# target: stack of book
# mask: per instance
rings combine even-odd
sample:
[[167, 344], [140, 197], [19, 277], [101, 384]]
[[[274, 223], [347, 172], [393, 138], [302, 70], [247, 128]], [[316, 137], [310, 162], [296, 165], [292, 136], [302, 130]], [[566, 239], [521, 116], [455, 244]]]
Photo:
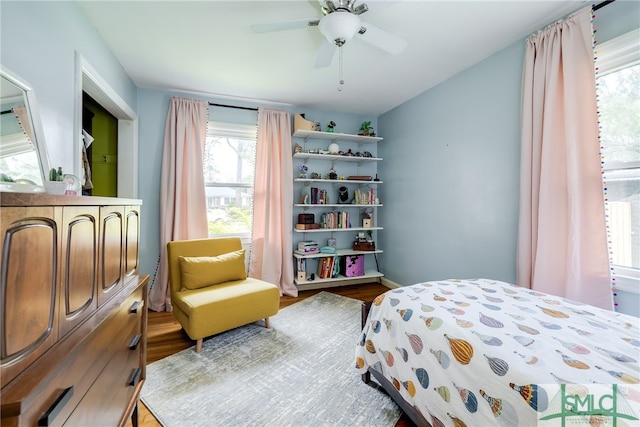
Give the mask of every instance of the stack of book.
[[330, 229], [346, 228], [350, 228], [349, 213], [345, 211], [341, 212], [335, 212], [323, 213], [320, 220], [321, 228]]
[[354, 192], [354, 204], [375, 204], [375, 194], [372, 188], [367, 189], [369, 190], [364, 190], [356, 189]]
[[313, 241], [302, 241], [298, 243], [298, 248], [295, 252], [302, 255], [309, 255], [317, 253], [321, 252], [320, 251], [319, 245], [317, 242]]
[[311, 187], [311, 204], [329, 204], [329, 199], [328, 195], [327, 190], [318, 188], [316, 187]]
[[334, 278], [338, 276], [340, 270], [340, 266], [339, 257], [326, 257], [318, 260], [318, 270], [317, 274], [320, 279]]

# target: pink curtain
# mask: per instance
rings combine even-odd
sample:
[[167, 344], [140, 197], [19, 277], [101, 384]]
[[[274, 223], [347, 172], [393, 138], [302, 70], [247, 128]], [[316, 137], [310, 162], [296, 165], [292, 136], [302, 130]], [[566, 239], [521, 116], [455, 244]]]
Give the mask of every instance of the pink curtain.
[[517, 281], [519, 285], [580, 301], [607, 309], [612, 309], [612, 295], [610, 286], [599, 148], [591, 11], [589, 6], [533, 35], [527, 41], [523, 78], [522, 109], [520, 209], [517, 262]]
[[297, 296], [298, 291], [293, 281], [292, 236], [293, 218], [293, 179], [291, 129], [290, 116], [288, 112], [260, 108], [258, 112], [258, 126], [253, 211], [252, 244], [249, 269], [249, 276], [267, 281], [278, 285], [282, 294]]
[[166, 246], [169, 241], [195, 239], [208, 237], [208, 226], [206, 212], [206, 201], [203, 171], [203, 154], [208, 117], [208, 102], [175, 97], [171, 99], [165, 131], [160, 193], [160, 262], [149, 296], [150, 309], [156, 311], [172, 311], [168, 282], [168, 264]]

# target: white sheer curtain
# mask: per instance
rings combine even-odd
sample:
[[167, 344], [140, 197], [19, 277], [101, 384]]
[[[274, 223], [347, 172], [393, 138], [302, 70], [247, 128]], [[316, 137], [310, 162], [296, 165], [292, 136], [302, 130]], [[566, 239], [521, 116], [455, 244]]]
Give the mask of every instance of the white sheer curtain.
[[553, 24], [529, 38], [527, 42], [523, 79], [522, 108], [520, 209], [517, 264], [517, 284], [609, 309], [613, 308], [610, 286], [599, 148], [591, 11], [589, 7], [577, 12], [566, 19]]
[[260, 108], [258, 112], [258, 124], [254, 194], [252, 238], [252, 245], [249, 272], [250, 276], [278, 285], [282, 293], [294, 296], [298, 294], [297, 288], [293, 282], [292, 237], [293, 219], [293, 181], [291, 127], [289, 112]]
[[159, 267], [149, 295], [150, 309], [157, 311], [172, 311], [168, 282], [168, 265], [166, 249], [167, 243], [174, 240], [184, 240], [208, 237], [208, 228], [206, 212], [206, 200], [203, 171], [203, 155], [208, 117], [208, 102], [174, 97], [170, 102], [165, 131], [160, 193], [160, 258]]

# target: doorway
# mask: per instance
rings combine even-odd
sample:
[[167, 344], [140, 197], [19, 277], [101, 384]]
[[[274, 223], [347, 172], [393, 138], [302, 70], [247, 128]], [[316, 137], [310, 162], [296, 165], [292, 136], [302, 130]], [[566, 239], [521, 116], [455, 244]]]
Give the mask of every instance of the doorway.
[[135, 112], [114, 90], [88, 62], [76, 51], [76, 85], [75, 138], [74, 171], [77, 176], [83, 176], [83, 131], [84, 93], [92, 99], [115, 119], [117, 124], [117, 152], [115, 160], [117, 172], [116, 177], [117, 197], [137, 199], [138, 195], [138, 118]]
[[85, 184], [83, 188], [83, 195], [87, 195], [111, 197], [117, 197], [118, 181], [118, 120], [89, 95], [83, 91], [83, 111], [82, 116], [85, 151], [83, 155], [83, 163], [85, 171]]

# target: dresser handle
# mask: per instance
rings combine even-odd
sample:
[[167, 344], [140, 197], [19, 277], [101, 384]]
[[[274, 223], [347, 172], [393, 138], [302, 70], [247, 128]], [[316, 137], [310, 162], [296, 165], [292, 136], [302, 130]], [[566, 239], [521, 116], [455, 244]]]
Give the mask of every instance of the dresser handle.
[[52, 405], [38, 421], [38, 426], [49, 426], [60, 412], [73, 395], [73, 386], [70, 386], [62, 391], [61, 393]]
[[130, 308], [130, 313], [133, 314], [137, 313], [137, 310], [143, 306], [143, 301], [135, 301]]
[[141, 373], [141, 368], [139, 367], [132, 371], [127, 384], [129, 386], [134, 386], [136, 383]]
[[138, 335], [134, 336], [129, 345], [129, 349], [131, 350], [135, 350], [137, 347], [140, 341], [142, 335], [140, 334], [136, 334]]

